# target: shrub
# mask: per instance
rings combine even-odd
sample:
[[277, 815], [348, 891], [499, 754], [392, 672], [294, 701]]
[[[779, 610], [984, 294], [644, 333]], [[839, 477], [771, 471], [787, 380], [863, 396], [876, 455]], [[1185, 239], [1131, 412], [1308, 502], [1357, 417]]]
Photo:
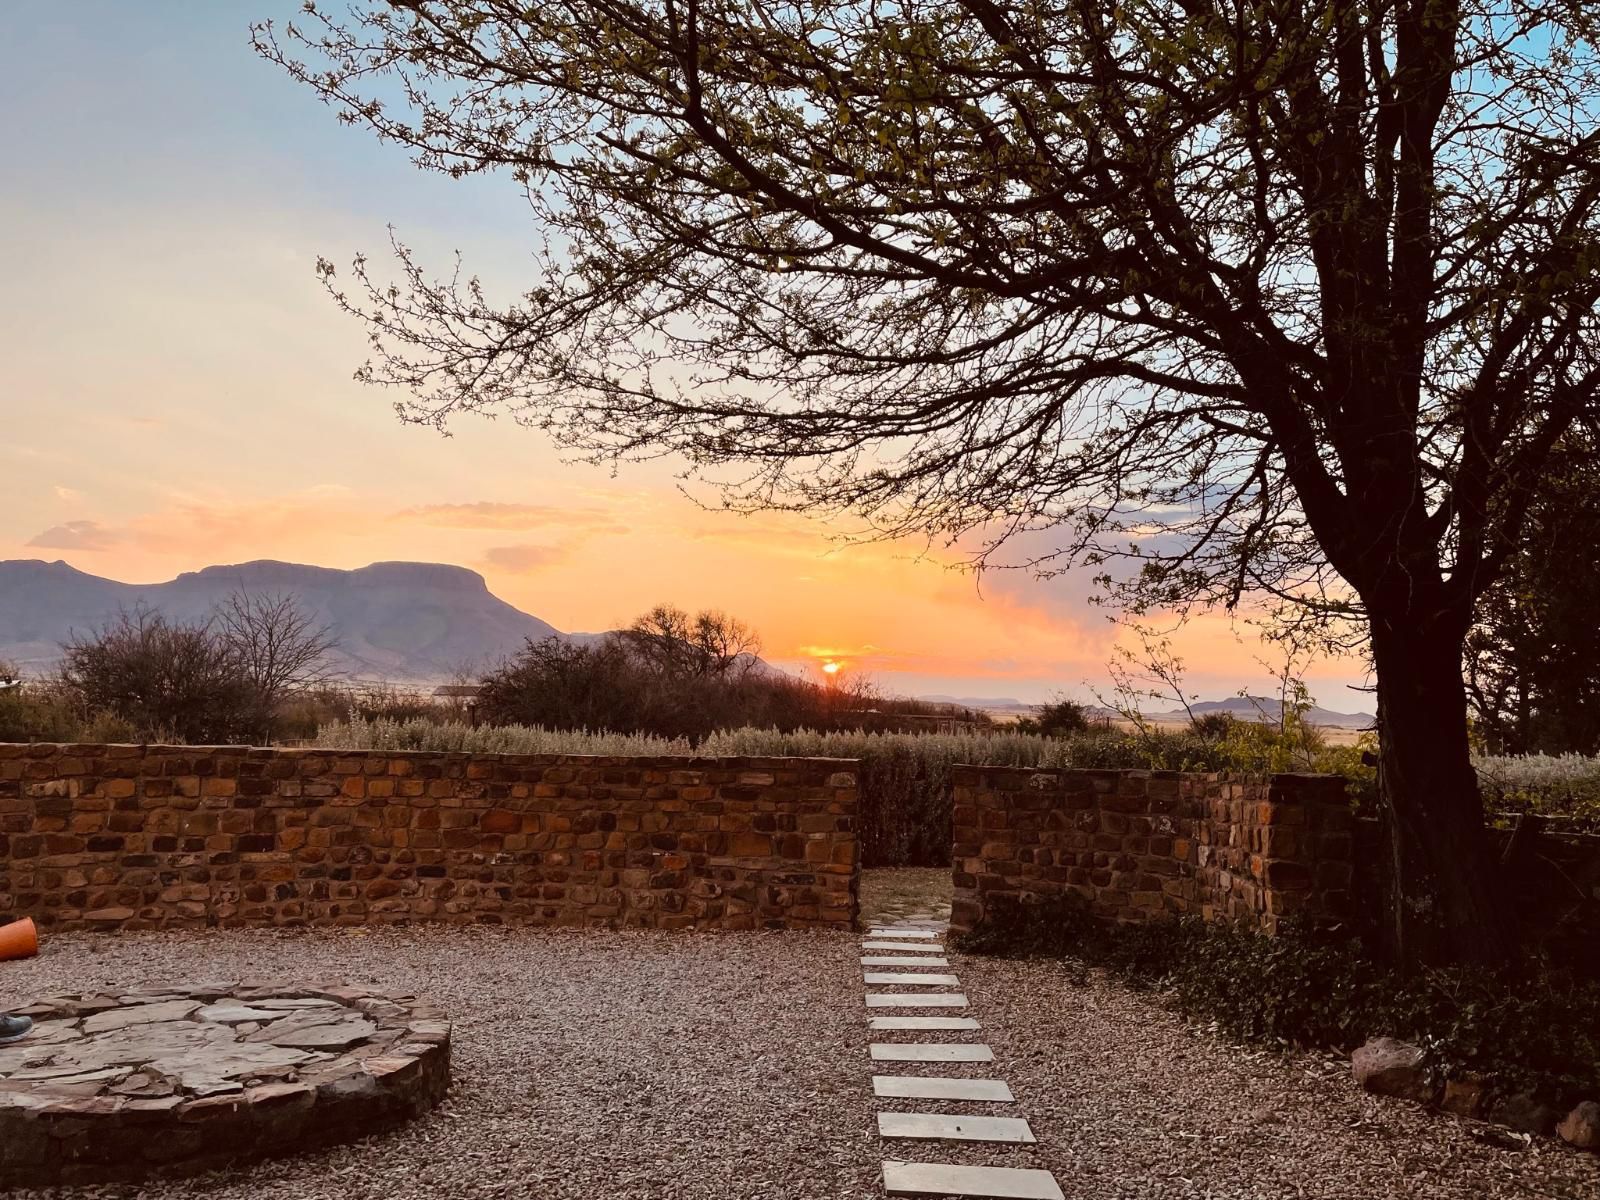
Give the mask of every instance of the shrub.
[[404, 720], [380, 719], [369, 721], [335, 722], [322, 726], [315, 741], [318, 747], [338, 749], [530, 754], [580, 754], [618, 756], [687, 755], [695, 752], [688, 740], [662, 738], [649, 735], [547, 729], [536, 726], [472, 726], [464, 722], [413, 718]]
[[1474, 761], [1486, 807], [1501, 814], [1529, 813], [1567, 818], [1574, 824], [1600, 829], [1600, 757], [1573, 754], [1555, 755], [1534, 754], [1518, 756], [1477, 756]]
[[1091, 727], [1088, 711], [1084, 705], [1067, 698], [1060, 697], [1040, 706], [1034, 716], [1020, 718], [1015, 725], [1017, 732], [1036, 733], [1048, 737], [1062, 737], [1088, 731]]
[[1592, 1015], [1600, 1009], [1600, 983], [1580, 980], [1536, 962], [1502, 974], [1462, 968], [1434, 969], [1403, 976], [1369, 959], [1360, 942], [1338, 933], [1289, 928], [1276, 937], [1193, 919], [1145, 925], [1115, 925], [1093, 917], [1076, 896], [1034, 902], [992, 901], [982, 927], [957, 939], [963, 950], [984, 954], [1064, 956], [1084, 966], [1100, 967], [1135, 987], [1160, 989], [1178, 1010], [1240, 1040], [1348, 1051], [1372, 1036], [1393, 1035], [1424, 1046], [1446, 1074], [1473, 1071], [1492, 1076], [1507, 1091], [1531, 1088], [1562, 1102], [1600, 1092], [1600, 1030]]
[[0, 691], [0, 742], [63, 741], [82, 740], [83, 718], [72, 697], [59, 687], [48, 684], [27, 683]]
[[317, 628], [291, 597], [240, 593], [233, 594], [206, 619], [182, 622], [143, 608], [123, 612], [96, 631], [76, 634], [63, 646], [59, 686], [78, 713], [113, 713], [118, 722], [104, 727], [144, 740], [207, 743], [272, 739], [276, 718], [294, 693], [320, 683], [320, 664], [334, 644], [326, 628]]

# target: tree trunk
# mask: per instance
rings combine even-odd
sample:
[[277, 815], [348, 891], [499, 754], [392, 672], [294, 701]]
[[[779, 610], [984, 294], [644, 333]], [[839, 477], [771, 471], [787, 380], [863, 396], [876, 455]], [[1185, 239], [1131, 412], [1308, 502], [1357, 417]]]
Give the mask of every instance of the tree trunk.
[[1469, 963], [1493, 966], [1509, 962], [1515, 942], [1512, 923], [1502, 902], [1484, 825], [1482, 804], [1469, 752], [1466, 697], [1461, 675], [1465, 621], [1458, 636], [1451, 619], [1427, 619], [1381, 620], [1374, 613], [1372, 647], [1377, 679], [1379, 751], [1379, 791], [1386, 849], [1383, 930], [1389, 955], [1405, 966]]

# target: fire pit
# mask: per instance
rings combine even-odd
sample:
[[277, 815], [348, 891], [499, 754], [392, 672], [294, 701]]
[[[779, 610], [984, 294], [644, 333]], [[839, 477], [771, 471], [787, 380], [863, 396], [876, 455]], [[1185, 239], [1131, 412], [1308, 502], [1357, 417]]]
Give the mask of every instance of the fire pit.
[[154, 1174], [183, 1174], [335, 1144], [394, 1127], [438, 1104], [449, 1084], [449, 1025], [441, 1012], [412, 999], [361, 988], [257, 985], [218, 983], [99, 995], [49, 997], [19, 1011], [37, 1022], [29, 1039], [0, 1048], [0, 1188], [133, 1180]]

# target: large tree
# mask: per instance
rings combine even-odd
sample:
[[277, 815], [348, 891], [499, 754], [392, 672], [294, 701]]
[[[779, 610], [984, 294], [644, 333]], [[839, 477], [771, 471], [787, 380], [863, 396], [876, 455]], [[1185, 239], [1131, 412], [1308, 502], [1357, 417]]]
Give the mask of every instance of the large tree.
[[396, 283], [366, 273], [348, 295], [323, 263], [334, 294], [370, 323], [375, 351], [362, 376], [409, 390], [405, 416], [442, 425], [456, 414], [506, 411], [595, 456], [675, 452], [728, 487], [730, 503], [864, 511], [884, 530], [978, 539], [992, 553], [1019, 531], [1055, 536], [1037, 567], [1127, 557], [1138, 569], [1111, 572], [1135, 606], [1290, 597], [1363, 622], [1376, 672], [1395, 947], [1412, 960], [1502, 959], [1510, 947], [1489, 880], [1460, 665], [1474, 603], [1515, 551], [1551, 445], [1596, 402], [1600, 165], [1594, 20], [1583, 0], [1059, 0], [998, 4], [990, 0], [394, 0], [277, 32], [258, 26], [256, 45], [354, 121], [410, 149], [420, 166], [456, 175], [506, 170], [524, 185], [540, 235], [537, 275], [520, 297], [496, 303], [474, 279], [432, 274], [401, 245]]

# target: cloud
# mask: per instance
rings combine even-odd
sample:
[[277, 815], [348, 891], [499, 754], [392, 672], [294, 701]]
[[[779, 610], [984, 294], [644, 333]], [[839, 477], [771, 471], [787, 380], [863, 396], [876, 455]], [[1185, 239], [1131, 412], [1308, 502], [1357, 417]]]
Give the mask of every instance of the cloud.
[[444, 528], [518, 531], [539, 529], [553, 526], [593, 533], [627, 533], [628, 528], [603, 512], [593, 509], [574, 509], [561, 506], [480, 501], [471, 503], [437, 504], [409, 508], [393, 514], [393, 520], [411, 521]]
[[109, 549], [118, 542], [120, 536], [91, 520], [75, 520], [46, 529], [27, 542], [27, 546], [44, 548], [89, 551]]
[[560, 547], [525, 544], [491, 548], [485, 552], [481, 564], [487, 568], [514, 573], [530, 573], [562, 561], [568, 557], [568, 552]]
[[76, 501], [81, 499], [81, 493], [74, 489], [61, 485], [54, 485], [53, 490], [54, 494], [60, 499], [67, 501]]

